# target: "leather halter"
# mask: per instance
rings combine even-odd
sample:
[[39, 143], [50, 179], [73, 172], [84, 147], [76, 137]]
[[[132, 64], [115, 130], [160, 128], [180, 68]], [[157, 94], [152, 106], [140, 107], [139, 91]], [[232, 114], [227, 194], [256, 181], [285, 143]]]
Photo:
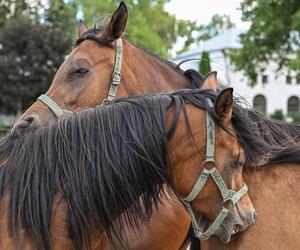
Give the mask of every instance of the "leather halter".
[[[204, 231], [207, 220], [204, 216], [201, 216], [198, 222], [191, 206], [191, 202], [196, 199], [196, 198], [201, 191], [210, 176], [211, 176], [220, 191], [224, 203], [230, 201], [231, 201], [234, 206], [247, 192], [248, 188], [245, 183], [240, 190], [236, 191], [228, 189], [222, 177], [217, 170], [215, 166], [214, 152], [215, 142], [215, 124], [213, 120], [206, 110], [206, 123], [207, 133], [206, 154], [205, 159], [202, 163], [203, 169], [200, 174], [193, 188], [189, 195], [183, 198], [180, 198], [183, 203], [186, 207], [191, 217], [193, 230], [196, 237], [202, 240], [206, 240], [216, 232], [223, 222], [227, 216], [230, 210], [224, 207], [224, 205], [222, 209], [217, 217], [210, 225], [208, 229]], [[209, 164], [214, 166], [209, 170], [204, 167]], [[210, 105], [212, 105], [211, 101], [208, 100]]]
[[[107, 101], [113, 101], [116, 96], [118, 88], [119, 87], [122, 75], [121, 74], [122, 57], [123, 51], [122, 40], [123, 39], [119, 38], [116, 41], [115, 52], [116, 50], [115, 61], [114, 70], [113, 70], [111, 82], [107, 98], [101, 103], [103, 104]], [[71, 113], [73, 112], [65, 109], [62, 109], [55, 101], [45, 94], [40, 95], [37, 99], [41, 101], [58, 117], [59, 117], [67, 113]]]

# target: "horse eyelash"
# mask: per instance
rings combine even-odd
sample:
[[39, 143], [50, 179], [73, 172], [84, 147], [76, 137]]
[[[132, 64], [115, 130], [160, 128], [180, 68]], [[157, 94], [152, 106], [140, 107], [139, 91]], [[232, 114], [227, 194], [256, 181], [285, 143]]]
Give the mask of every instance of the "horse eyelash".
[[239, 159], [240, 161], [240, 157], [241, 153], [240, 155], [241, 150], [239, 147], [239, 152], [237, 157], [235, 161], [234, 162], [235, 166], [243, 165], [241, 164], [240, 163]]
[[[79, 68], [75, 70], [70, 72], [70, 75], [72, 75], [76, 74], [81, 75], [85, 74], [89, 72], [89, 70], [84, 68]], [[83, 73], [78, 72], [82, 70], [85, 70], [87, 72]]]

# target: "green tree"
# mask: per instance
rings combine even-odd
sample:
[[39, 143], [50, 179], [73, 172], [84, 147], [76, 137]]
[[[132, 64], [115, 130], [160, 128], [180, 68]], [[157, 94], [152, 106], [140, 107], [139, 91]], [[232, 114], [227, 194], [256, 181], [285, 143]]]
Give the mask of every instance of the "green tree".
[[76, 17], [77, 11], [78, 11], [76, 3], [72, 0], [65, 1], [63, 0], [49, 0], [45, 2], [41, 0], [29, 1], [31, 0], [2, 0], [0, 3], [0, 28], [4, 26], [7, 21], [11, 19], [22, 19], [23, 16], [37, 23], [42, 23], [50, 27], [62, 30], [69, 36], [74, 37], [77, 22]]
[[39, 10], [43, 8], [43, 5], [40, 0], [36, 0], [33, 2], [29, 0], [3, 0], [1, 1], [0, 2], [0, 28], [4, 26], [7, 20], [15, 18], [18, 18], [22, 16], [26, 16], [32, 20], [38, 20], [39, 18]]
[[[177, 20], [174, 15], [167, 13], [164, 9], [165, 0], [127, 0], [126, 4], [129, 10], [129, 18], [125, 36], [132, 42], [137, 45], [160, 54], [163, 56], [169, 56], [169, 52], [179, 37], [186, 37], [186, 44], [190, 44], [194, 41], [191, 34], [195, 26], [194, 22], [183, 20]], [[95, 23], [106, 19], [98, 18], [101, 16], [107, 17], [108, 13], [112, 13], [117, 7], [117, 1], [113, 0], [88, 0], [78, 2], [79, 8], [83, 12], [85, 22], [87, 23], [89, 27], [93, 26]]]
[[78, 9], [76, 2], [72, 1], [56, 0], [48, 0], [48, 4], [44, 9], [44, 14], [43, 12], [42, 17], [44, 20], [46, 25], [52, 28], [58, 29], [65, 32], [66, 35], [74, 39], [77, 34], [77, 27], [78, 21], [76, 18], [77, 13]]
[[265, 65], [272, 61], [277, 62], [279, 69], [284, 66], [299, 71], [300, 65], [300, 0], [244, 0], [241, 5], [242, 15], [242, 19], [251, 23], [250, 29], [241, 36], [242, 49], [237, 51], [233, 52], [231, 56], [237, 70], [243, 70], [250, 80], [252, 84], [256, 83], [258, 73], [264, 70]]
[[37, 96], [44, 92], [48, 88], [55, 73], [64, 59], [66, 52], [71, 46], [71, 39], [63, 32], [34, 22], [28, 18], [20, 17], [21, 18], [10, 19], [0, 31], [0, 112], [5, 113], [14, 113], [24, 109], [35, 100]]
[[285, 121], [283, 120], [285, 120], [285, 117], [282, 110], [280, 109], [278, 109], [274, 111], [275, 112], [271, 114], [270, 117], [271, 118], [277, 120]]
[[202, 58], [200, 62], [199, 63], [199, 70], [202, 75], [205, 75], [212, 71], [211, 70], [209, 54], [207, 51], [203, 51], [202, 54]]

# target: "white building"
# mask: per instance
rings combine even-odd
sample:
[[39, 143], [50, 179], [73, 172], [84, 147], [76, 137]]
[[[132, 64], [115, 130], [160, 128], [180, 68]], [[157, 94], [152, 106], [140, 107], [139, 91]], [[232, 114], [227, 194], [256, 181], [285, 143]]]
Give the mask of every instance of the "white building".
[[[299, 113], [300, 105], [300, 79], [296, 78], [296, 74], [293, 74], [286, 70], [277, 71], [276, 63], [271, 63], [267, 65], [263, 73], [258, 78], [258, 83], [253, 87], [249, 86], [247, 79], [243, 74], [243, 72], [235, 72], [228, 56], [226, 54], [231, 49], [238, 49], [242, 47], [239, 41], [239, 34], [243, 31], [232, 28], [225, 31], [221, 34], [211, 39], [201, 43], [197, 48], [190, 50], [179, 55], [174, 60], [174, 62], [178, 63], [186, 59], [193, 58], [201, 58], [201, 53], [205, 51], [209, 52], [211, 69], [217, 71], [218, 75], [218, 79], [223, 85], [233, 87], [235, 93], [245, 98], [249, 103], [251, 105], [269, 115], [273, 113], [277, 110], [281, 110], [286, 115], [289, 113]], [[187, 69], [192, 68], [198, 71], [199, 67], [199, 61], [190, 61], [181, 66], [182, 69]]]

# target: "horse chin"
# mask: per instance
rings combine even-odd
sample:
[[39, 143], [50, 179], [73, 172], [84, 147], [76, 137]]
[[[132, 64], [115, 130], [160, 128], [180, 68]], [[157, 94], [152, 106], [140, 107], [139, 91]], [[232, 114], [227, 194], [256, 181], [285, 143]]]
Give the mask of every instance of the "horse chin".
[[240, 216], [236, 209], [232, 209], [234, 210], [231, 210], [227, 217], [216, 232], [215, 233], [223, 243], [227, 243], [231, 241], [233, 239], [241, 232], [245, 230], [255, 222], [256, 216], [255, 210], [247, 214], [248, 215], [244, 214], [244, 216]]
[[221, 241], [224, 243], [229, 243], [231, 239], [233, 234], [232, 233], [234, 229], [233, 229], [235, 225], [229, 226], [228, 224], [224, 224], [222, 225], [221, 225], [219, 229], [215, 232], [215, 234], [220, 240]]

